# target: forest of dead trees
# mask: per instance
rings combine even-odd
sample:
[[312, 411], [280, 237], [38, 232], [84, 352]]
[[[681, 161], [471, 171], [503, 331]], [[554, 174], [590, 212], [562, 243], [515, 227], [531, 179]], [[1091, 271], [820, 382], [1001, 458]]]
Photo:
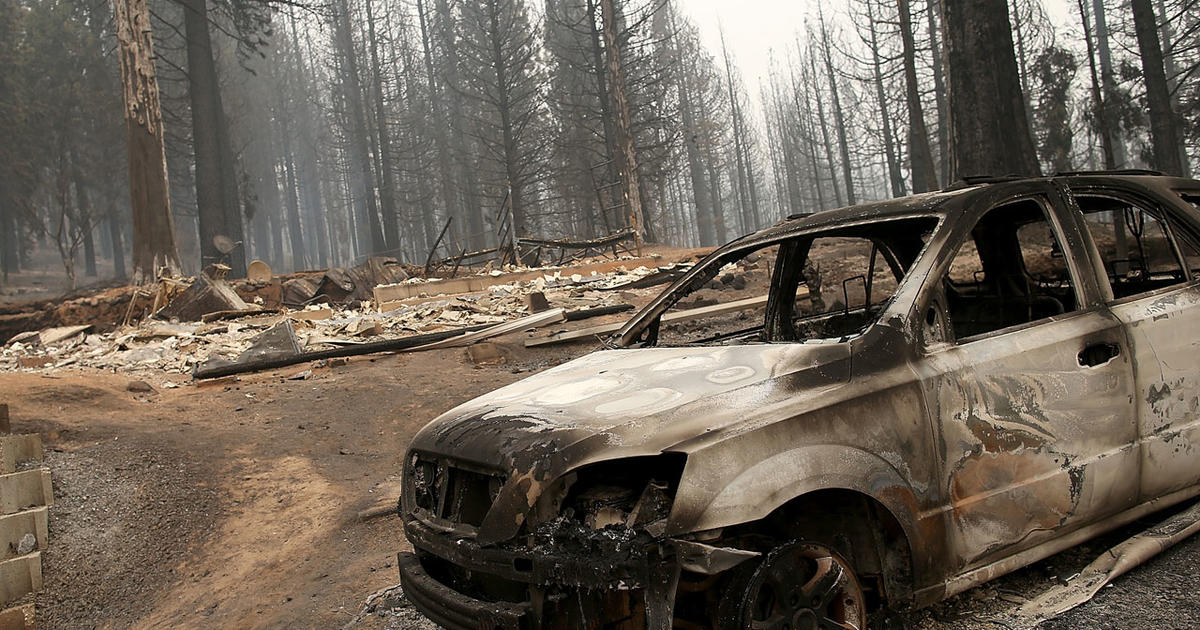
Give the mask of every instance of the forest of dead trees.
[[[277, 271], [351, 265], [378, 254], [420, 264], [443, 232], [439, 256], [501, 246], [514, 236], [590, 239], [633, 228], [645, 241], [680, 246], [714, 245], [792, 215], [941, 188], [962, 176], [1142, 167], [1188, 175], [1200, 159], [1200, 0], [856, 0], [812, 2], [792, 41], [773, 50], [769, 66], [745, 71], [722, 32], [712, 47], [682, 0], [0, 0], [0, 261], [5, 277], [36, 264], [34, 252], [53, 251], [73, 284], [93, 277], [148, 278], [163, 264], [191, 274], [210, 262], [226, 262], [240, 275], [251, 258], [265, 260]], [[1071, 20], [1052, 22], [1050, 2]], [[161, 116], [146, 108], [151, 99], [161, 104]]]

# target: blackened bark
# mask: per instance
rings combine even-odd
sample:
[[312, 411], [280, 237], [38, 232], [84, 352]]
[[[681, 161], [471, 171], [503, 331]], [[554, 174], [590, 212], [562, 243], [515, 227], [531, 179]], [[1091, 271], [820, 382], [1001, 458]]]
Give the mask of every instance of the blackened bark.
[[1100, 63], [1103, 99], [1102, 104], [1104, 111], [1101, 119], [1104, 123], [1103, 133], [1107, 135], [1112, 153], [1112, 164], [1106, 168], [1124, 168], [1128, 167], [1126, 148], [1121, 133], [1119, 111], [1115, 108], [1118, 97], [1110, 47], [1110, 34], [1107, 24], [1106, 10], [1104, 0], [1093, 0], [1096, 47]]
[[288, 230], [290, 239], [293, 271], [299, 271], [307, 267], [306, 254], [301, 221], [295, 159], [292, 149], [292, 143], [286, 122], [281, 122], [281, 132], [283, 147], [282, 159], [285, 175], [285, 195], [288, 223]]
[[96, 222], [92, 213], [91, 201], [79, 162], [78, 156], [72, 150], [72, 176], [75, 193], [77, 211], [75, 229], [80, 230], [82, 238], [84, 251], [85, 277], [97, 277], [96, 255], [94, 240], [94, 234]]
[[196, 196], [201, 261], [201, 267], [217, 262], [228, 262], [234, 277], [245, 276], [244, 247], [238, 246], [228, 255], [218, 250], [214, 238], [223, 236], [236, 243], [242, 240], [242, 228], [231, 150], [222, 107], [209, 29], [207, 0], [188, 0], [183, 3], [185, 32], [187, 37], [188, 89], [191, 107]]
[[949, 78], [949, 103], [953, 128], [952, 167], [957, 176], [984, 175], [1039, 175], [1040, 171], [1025, 111], [1014, 52], [1006, 0], [978, 0], [970, 2], [948, 2], [943, 5]]
[[820, 128], [826, 160], [829, 171], [836, 204], [839, 207], [843, 205], [837, 174], [837, 166], [833, 153], [833, 147], [826, 122], [825, 111], [822, 98], [817, 87], [819, 80], [815, 64], [815, 53], [810, 49], [808, 56], [809, 60], [810, 72], [806, 86], [816, 94], [817, 118], [814, 122]]
[[884, 145], [885, 156], [888, 168], [892, 197], [899, 197], [907, 194], [906, 188], [902, 173], [892, 130], [892, 123], [883, 82], [883, 64], [880, 53], [877, 30], [877, 25], [872, 4], [868, 2], [866, 6], [869, 23], [869, 41], [872, 57], [872, 69]]
[[618, 11], [614, 0], [600, 0], [604, 25], [606, 73], [612, 98], [616, 137], [615, 142], [619, 159], [619, 173], [622, 183], [623, 201], [626, 212], [626, 224], [634, 230], [637, 246], [640, 253], [643, 231], [643, 220], [642, 195], [637, 154], [633, 132], [630, 106], [618, 35]]
[[386, 242], [380, 221], [376, 196], [376, 178], [371, 165], [370, 143], [365, 110], [362, 100], [361, 81], [354, 47], [348, 2], [340, 0], [335, 7], [334, 28], [336, 41], [343, 63], [341, 74], [343, 91], [349, 118], [349, 152], [353, 194], [356, 198], [356, 231], [359, 237], [361, 250], [369, 255], [386, 250]]
[[471, 249], [482, 249], [488, 239], [485, 233], [477, 172], [470, 160], [472, 153], [466, 135], [466, 128], [469, 123], [465, 110], [461, 93], [463, 88], [460, 73], [461, 56], [454, 28], [454, 20], [448, 0], [434, 0], [444, 60], [443, 78], [449, 90], [446, 95], [449, 102], [448, 112], [450, 125], [452, 130], [451, 139], [462, 189], [464, 211], [467, 234], [466, 239]]
[[106, 221], [112, 250], [112, 260], [114, 267], [114, 279], [119, 280], [124, 280], [128, 277], [125, 262], [125, 254], [123, 242], [123, 237], [120, 218], [117, 214], [117, 207], [115, 203], [111, 203], [107, 214]]
[[1165, 73], [1156, 17], [1150, 0], [1131, 0], [1145, 83], [1151, 131], [1153, 167], [1166, 174], [1180, 176], [1184, 173], [1179, 157], [1179, 141]]
[[1178, 94], [1179, 82], [1179, 73], [1175, 59], [1174, 48], [1174, 35], [1171, 22], [1168, 15], [1165, 0], [1157, 0], [1161, 39], [1160, 43], [1163, 54], [1163, 63], [1170, 95], [1170, 102], [1173, 112], [1179, 142], [1178, 149], [1180, 165], [1184, 176], [1190, 176], [1190, 165], [1182, 130], [1187, 121], [1182, 114]]
[[718, 170], [715, 166], [716, 160], [710, 155], [707, 160], [709, 180], [713, 203], [713, 223], [715, 230], [715, 236], [717, 244], [725, 244], [728, 240], [728, 229], [725, 221], [723, 199], [721, 193], [721, 184]]
[[757, 199], [753, 178], [752, 162], [749, 158], [745, 127], [738, 96], [735, 90], [733, 73], [731, 61], [722, 31], [721, 38], [731, 112], [737, 179], [737, 190], [744, 233], [757, 228], [760, 220], [758, 216]]
[[1106, 109], [1096, 62], [1096, 55], [1088, 12], [1084, 0], [1077, 0], [1081, 18], [1089, 65], [1091, 81], [1091, 93], [1093, 104], [1093, 113], [1097, 120], [1104, 164], [1104, 169], [1114, 169], [1116, 164], [1113, 143], [1113, 138], [1106, 120]]
[[832, 60], [832, 46], [823, 16], [819, 12], [822, 40], [822, 52], [832, 99], [832, 103], [841, 157], [843, 179], [846, 188], [847, 204], [852, 205], [857, 204], [852, 175], [852, 168], [848, 146], [848, 138], [844, 114]]
[[950, 178], [950, 159], [949, 140], [951, 134], [944, 71], [945, 62], [944, 49], [940, 44], [940, 31], [938, 18], [941, 14], [941, 0], [927, 0], [927, 20], [931, 51], [938, 130], [938, 171], [940, 182], [948, 182]]
[[698, 142], [700, 131], [696, 128], [695, 114], [692, 103], [691, 89], [685, 71], [677, 74], [681, 119], [684, 137], [685, 153], [696, 212], [696, 220], [700, 246], [713, 246], [718, 244], [714, 227], [714, 217], [708, 184], [705, 178]]
[[909, 0], [898, 0], [900, 28], [903, 50], [903, 60], [905, 76], [907, 109], [909, 117], [909, 131], [908, 135], [910, 167], [913, 189], [917, 193], [930, 191], [938, 189], [938, 182], [921, 101], [915, 61], [916, 55]]
[[372, 7], [375, 0], [367, 0], [365, 4], [372, 71], [375, 122], [378, 141], [380, 180], [379, 200], [385, 239], [389, 248], [398, 254], [400, 249], [399, 216], [396, 201], [396, 185], [392, 160], [391, 135], [386, 113], [381, 66], [379, 58], [379, 44], [375, 28], [375, 20]]
[[155, 71], [149, 12], [144, 0], [113, 0], [115, 23], [122, 75], [127, 135], [128, 164], [133, 231], [133, 281], [139, 284], [155, 282], [159, 266], [178, 273], [179, 262], [172, 222], [158, 85]]
[[450, 95], [445, 95], [435, 69], [432, 51], [432, 34], [429, 23], [430, 19], [425, 4], [425, 0], [417, 0], [417, 10], [427, 88], [432, 108], [432, 135], [436, 149], [439, 177], [439, 192], [444, 210], [449, 217], [458, 217], [460, 224], [465, 225], [465, 212], [455, 193], [459, 186], [457, 174], [450, 159], [447, 130], [448, 124], [445, 103], [445, 99]]

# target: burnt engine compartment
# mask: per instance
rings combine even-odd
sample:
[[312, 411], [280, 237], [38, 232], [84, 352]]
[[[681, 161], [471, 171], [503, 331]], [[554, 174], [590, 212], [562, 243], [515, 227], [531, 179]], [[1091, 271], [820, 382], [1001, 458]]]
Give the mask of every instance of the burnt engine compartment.
[[[556, 506], [558, 513], [534, 520], [515, 538], [493, 546], [480, 546], [468, 537], [444, 531], [460, 523], [444, 523], [436, 530], [407, 515], [406, 530], [426, 573], [437, 582], [481, 603], [528, 605], [533, 618], [545, 620], [538, 626], [545, 629], [608, 628], [644, 628], [647, 587], [661, 572], [671, 551], [663, 536], [685, 457], [671, 454], [593, 464], [572, 473], [548, 491], [559, 495], [544, 504]], [[414, 503], [423, 517], [445, 522], [447, 517], [469, 517], [480, 523], [496, 497], [496, 476], [477, 472], [459, 476], [460, 464], [440, 465], [425, 457], [413, 457]], [[457, 491], [452, 491], [454, 475], [481, 487], [472, 491], [465, 482]]]

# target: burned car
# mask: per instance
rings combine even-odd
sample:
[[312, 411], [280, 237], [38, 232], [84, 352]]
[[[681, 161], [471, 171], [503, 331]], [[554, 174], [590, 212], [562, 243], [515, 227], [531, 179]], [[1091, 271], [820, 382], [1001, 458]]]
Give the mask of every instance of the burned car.
[[632, 318], [613, 338], [609, 348], [560, 365], [449, 410], [417, 434], [406, 456], [400, 514], [415, 552], [399, 554], [403, 588], [417, 608], [439, 624], [452, 629], [652, 628], [864, 628], [905, 609], [929, 604], [1200, 493], [1200, 181], [1129, 172], [970, 180], [943, 191], [792, 218], [718, 248]]

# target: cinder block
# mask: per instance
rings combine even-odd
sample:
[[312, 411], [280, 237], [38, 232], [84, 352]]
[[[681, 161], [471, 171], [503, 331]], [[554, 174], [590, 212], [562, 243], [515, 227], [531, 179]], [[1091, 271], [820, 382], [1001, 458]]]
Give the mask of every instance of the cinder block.
[[[43, 506], [0, 517], [0, 560], [6, 560], [20, 555], [21, 541], [27, 535], [32, 534], [36, 542], [33, 549], [40, 550], [46, 549], [48, 538], [48, 508]], [[25, 549], [24, 553], [29, 553], [31, 549]]]
[[42, 443], [39, 434], [20, 434], [0, 437], [0, 474], [15, 472], [18, 463], [31, 460], [42, 462], [44, 455]]
[[50, 473], [50, 469], [40, 468], [14, 473], [0, 475], [0, 514], [11, 514], [32, 507], [53, 505], [53, 494]]
[[0, 562], [0, 606], [14, 601], [27, 594], [41, 590], [43, 582], [40, 559], [40, 552], [33, 553]]
[[11, 608], [0, 611], [0, 630], [35, 630], [35, 608], [34, 604], [30, 603], [24, 605]]

